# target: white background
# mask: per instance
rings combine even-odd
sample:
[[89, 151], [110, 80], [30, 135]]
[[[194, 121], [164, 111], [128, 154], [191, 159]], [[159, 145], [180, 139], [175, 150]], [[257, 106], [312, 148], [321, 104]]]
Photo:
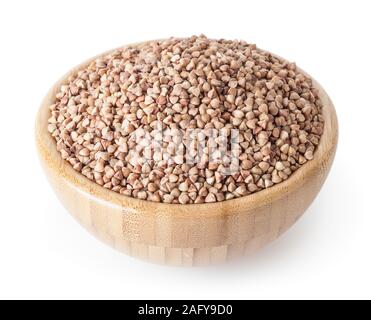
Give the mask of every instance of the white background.
[[[232, 1], [138, 1], [68, 1], [12, 1], [0, 1], [0, 196], [0, 298], [52, 298], [143, 299], [148, 298], [207, 299], [371, 298], [370, 132], [371, 126], [371, 10], [370, 1]], [[91, 56], [128, 43], [171, 36], [188, 36], [201, 33], [213, 38], [243, 39], [294, 61], [318, 80], [329, 93], [337, 109], [340, 126], [340, 138], [337, 156], [331, 173], [319, 196], [301, 220], [280, 239], [254, 256], [232, 264], [216, 267], [187, 269], [156, 266], [129, 258], [101, 244], [81, 228], [68, 214], [56, 199], [39, 166], [33, 139], [34, 120], [39, 104], [51, 85], [68, 70]]]

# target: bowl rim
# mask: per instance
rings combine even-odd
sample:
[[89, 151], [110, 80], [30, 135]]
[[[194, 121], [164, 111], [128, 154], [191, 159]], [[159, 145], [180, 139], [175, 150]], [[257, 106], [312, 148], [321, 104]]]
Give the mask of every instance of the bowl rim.
[[[243, 197], [213, 203], [191, 204], [170, 204], [159, 202], [153, 202], [123, 195], [99, 185], [75, 170], [68, 162], [61, 158], [60, 154], [57, 150], [55, 141], [48, 131], [49, 107], [55, 100], [55, 96], [61, 85], [65, 84], [69, 76], [74, 75], [80, 70], [88, 66], [92, 61], [105, 56], [117, 50], [128, 47], [135, 47], [139, 48], [149, 42], [166, 40], [160, 39], [128, 44], [105, 52], [86, 60], [69, 71], [54, 84], [43, 99], [37, 115], [35, 129], [36, 143], [40, 159], [49, 169], [54, 171], [66, 181], [70, 186], [96, 200], [111, 205], [120, 207], [123, 212], [135, 212], [139, 211], [144, 214], [170, 214], [179, 218], [199, 218], [232, 215], [242, 211], [247, 211], [271, 205], [272, 202], [287, 196], [288, 192], [296, 190], [306, 183], [316, 170], [329, 160], [336, 151], [338, 136], [338, 122], [335, 108], [327, 93], [315, 79], [298, 66], [298, 71], [311, 78], [314, 86], [318, 91], [323, 106], [322, 113], [325, 121], [324, 130], [319, 144], [314, 154], [314, 158], [303, 165], [286, 180], [271, 187]], [[282, 60], [288, 61], [278, 55], [262, 50]]]

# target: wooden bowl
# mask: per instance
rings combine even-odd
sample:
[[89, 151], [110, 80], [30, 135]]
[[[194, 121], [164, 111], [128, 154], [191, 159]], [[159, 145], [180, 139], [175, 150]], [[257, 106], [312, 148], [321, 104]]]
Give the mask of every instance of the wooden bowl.
[[314, 82], [320, 93], [325, 121], [324, 133], [312, 161], [307, 162], [286, 181], [270, 188], [245, 197], [217, 203], [184, 205], [156, 203], [127, 197], [106, 189], [91, 181], [73, 169], [57, 152], [56, 142], [48, 132], [49, 105], [53, 104], [57, 92], [68, 77], [89, 64], [96, 56], [71, 71], [53, 86], [43, 101], [37, 116], [36, 125], [36, 143], [41, 162], [49, 181], [61, 202], [79, 223], [98, 238], [113, 247], [129, 255], [152, 262], [171, 265], [186, 266], [217, 264], [255, 251], [276, 239], [298, 220], [315, 198], [328, 174], [335, 155], [338, 137], [338, 125], [335, 109], [329, 97], [318, 83]]

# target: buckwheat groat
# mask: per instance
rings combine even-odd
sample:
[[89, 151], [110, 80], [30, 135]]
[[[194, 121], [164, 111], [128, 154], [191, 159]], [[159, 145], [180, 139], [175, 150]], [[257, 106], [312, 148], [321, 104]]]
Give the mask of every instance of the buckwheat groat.
[[54, 103], [50, 108], [49, 131], [55, 139], [61, 156], [86, 177], [107, 188], [124, 195], [150, 201], [185, 204], [218, 202], [249, 195], [282, 182], [301, 166], [312, 159], [323, 132], [323, 121], [318, 94], [310, 79], [299, 72], [294, 64], [283, 61], [243, 41], [211, 40], [203, 36], [150, 42], [138, 47], [125, 47], [95, 61], [72, 77], [61, 88]]

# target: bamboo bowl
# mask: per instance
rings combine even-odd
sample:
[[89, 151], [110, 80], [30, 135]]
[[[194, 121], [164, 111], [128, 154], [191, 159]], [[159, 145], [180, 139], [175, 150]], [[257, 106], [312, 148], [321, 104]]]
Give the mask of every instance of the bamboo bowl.
[[127, 197], [101, 187], [74, 170], [57, 152], [56, 143], [47, 130], [49, 111], [48, 107], [54, 102], [55, 94], [68, 77], [89, 64], [95, 57], [73, 69], [52, 87], [42, 103], [36, 119], [36, 144], [42, 166], [53, 189], [64, 206], [81, 225], [98, 238], [113, 247], [131, 256], [151, 262], [170, 265], [185, 266], [216, 264], [254, 252], [277, 238], [294, 224], [312, 202], [320, 190], [328, 174], [335, 155], [338, 137], [338, 126], [336, 114], [333, 104], [324, 90], [318, 83], [314, 82], [320, 93], [325, 121], [325, 129], [319, 146], [314, 155], [314, 159], [305, 164], [284, 182], [267, 189], [245, 197], [218, 203], [183, 205], [156, 203]]

